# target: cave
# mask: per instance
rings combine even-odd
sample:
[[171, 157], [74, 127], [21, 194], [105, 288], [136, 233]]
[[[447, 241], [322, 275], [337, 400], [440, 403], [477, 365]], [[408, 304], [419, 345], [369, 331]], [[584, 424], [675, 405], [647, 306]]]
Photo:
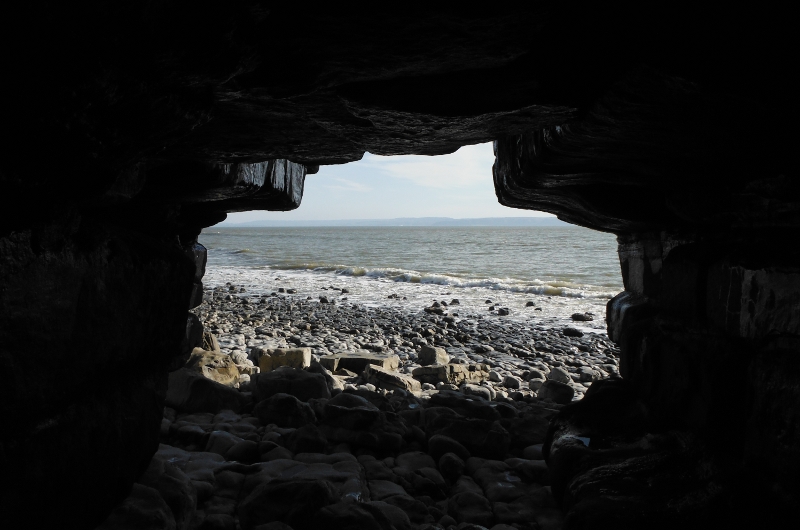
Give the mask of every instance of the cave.
[[[0, 237], [0, 358], [8, 374], [2, 385], [2, 492], [0, 520], [39, 527], [95, 528], [127, 494], [157, 450], [168, 376], [183, 364], [203, 333], [201, 324], [188, 311], [201, 303], [205, 254], [197, 235], [235, 211], [296, 209], [301, 202], [305, 177], [324, 165], [357, 161], [365, 154], [449, 154], [462, 146], [493, 141], [496, 158], [493, 175], [498, 201], [507, 206], [553, 213], [566, 222], [616, 234], [624, 291], [607, 304], [608, 336], [619, 346], [622, 383], [554, 419], [548, 443], [554, 490], [569, 528], [771, 525], [790, 513], [800, 495], [800, 251], [792, 235], [800, 225], [800, 187], [793, 141], [798, 112], [791, 18], [766, 6], [590, 5], [575, 2], [449, 9], [443, 6], [301, 6], [260, 2], [174, 2], [15, 3], [4, 16], [5, 98]], [[569, 441], [590, 431], [598, 438], [672, 432], [678, 448], [628, 461]], [[631, 476], [643, 477], [649, 492], [631, 491]]]

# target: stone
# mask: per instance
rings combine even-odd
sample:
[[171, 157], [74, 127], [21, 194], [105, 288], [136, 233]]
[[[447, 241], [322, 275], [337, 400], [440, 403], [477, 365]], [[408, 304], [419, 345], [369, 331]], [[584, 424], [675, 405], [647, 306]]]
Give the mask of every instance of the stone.
[[292, 395], [301, 401], [307, 402], [311, 398], [330, 398], [330, 393], [326, 380], [321, 374], [310, 373], [306, 371], [284, 366], [267, 373], [261, 373], [251, 376], [251, 385], [254, 389], [254, 400], [259, 402], [279, 393], [283, 393]]
[[396, 465], [406, 467], [414, 471], [427, 467], [435, 467], [435, 461], [429, 454], [418, 451], [413, 451], [411, 452], [403, 453], [396, 458]]
[[461, 391], [466, 395], [473, 396], [478, 396], [490, 402], [493, 398], [492, 389], [487, 386], [476, 385], [472, 384], [466, 384], [461, 387]]
[[571, 315], [571, 319], [574, 321], [583, 322], [593, 321], [594, 320], [592, 315], [587, 313], [575, 313]]
[[574, 396], [575, 392], [572, 386], [550, 379], [542, 385], [537, 394], [540, 399], [549, 399], [558, 404], [566, 404], [571, 402]]
[[449, 452], [444, 454], [439, 458], [438, 465], [439, 470], [443, 476], [452, 482], [456, 481], [463, 473], [465, 469], [465, 461], [454, 453]]
[[308, 424], [297, 429], [289, 435], [286, 441], [286, 448], [295, 453], [324, 453], [327, 443], [327, 439], [320, 429], [313, 424]]
[[510, 389], [519, 389], [521, 386], [521, 382], [519, 378], [510, 375], [506, 375], [503, 379], [502, 385]]
[[369, 480], [370, 498], [374, 500], [383, 500], [390, 496], [399, 495], [407, 496], [408, 494], [402, 486], [394, 482], [385, 480]]
[[399, 389], [410, 392], [417, 392], [421, 391], [421, 385], [417, 380], [409, 376], [387, 370], [376, 365], [368, 364], [364, 370], [364, 375], [370, 383], [387, 390]]
[[446, 365], [450, 362], [450, 357], [444, 348], [431, 346], [427, 345], [423, 345], [418, 355], [419, 359], [419, 364], [423, 366], [436, 365]]
[[306, 403], [301, 401], [293, 395], [284, 393], [277, 393], [257, 403], [253, 410], [253, 413], [262, 425], [274, 424], [286, 428], [297, 428], [316, 421], [316, 415], [310, 406]]
[[353, 352], [339, 353], [321, 358], [319, 363], [331, 372], [335, 372], [340, 369], [346, 369], [358, 374], [362, 373], [368, 365], [372, 365], [377, 366], [385, 370], [396, 371], [399, 366], [399, 356], [392, 354], [383, 354], [361, 350], [363, 351]]
[[213, 431], [210, 435], [204, 451], [214, 453], [225, 457], [230, 448], [243, 441], [243, 439], [228, 432], [222, 431]]
[[506, 316], [510, 314], [510, 312], [508, 308], [503, 307], [498, 309], [498, 316]]
[[270, 372], [281, 366], [285, 366], [293, 368], [302, 369], [309, 367], [311, 363], [311, 347], [305, 347], [303, 348], [254, 348], [253, 354], [258, 358], [258, 366], [261, 372]]
[[250, 464], [258, 461], [260, 457], [259, 445], [258, 442], [251, 440], [243, 440], [229, 448], [225, 456], [225, 460], [240, 462], [246, 464]]
[[585, 334], [579, 330], [571, 327], [567, 327], [562, 330], [562, 334], [567, 337], [581, 337]]
[[561, 383], [568, 384], [572, 382], [570, 374], [566, 369], [560, 367], [556, 367], [551, 369], [551, 370], [546, 377], [546, 379], [554, 381]]
[[239, 371], [233, 359], [228, 355], [216, 352], [203, 350], [199, 348], [195, 348], [185, 366], [186, 368], [200, 373], [207, 378], [227, 386], [232, 386], [239, 382]]
[[579, 367], [577, 372], [579, 376], [579, 380], [582, 382], [591, 382], [599, 380], [604, 378], [603, 374], [598, 370], [592, 368], [588, 366]]
[[216, 353], [220, 353], [220, 346], [217, 339], [215, 335], [209, 332], [204, 331], [202, 337], [202, 342], [201, 349], [207, 351], [211, 351]]
[[171, 510], [177, 530], [184, 530], [190, 525], [197, 506], [197, 491], [192, 481], [179, 467], [176, 463], [170, 462], [165, 454], [159, 451], [154, 456], [144, 474], [139, 478], [138, 483], [155, 489]]
[[176, 523], [172, 511], [156, 489], [138, 483], [134, 483], [130, 493], [109, 515], [104, 522], [97, 526], [97, 530], [138, 529], [167, 530], [177, 530]]
[[434, 460], [439, 461], [442, 456], [447, 453], [452, 453], [458, 456], [460, 459], [465, 460], [471, 456], [468, 450], [459, 442], [447, 436], [437, 434], [431, 437], [428, 441], [428, 452]]
[[446, 365], [436, 365], [414, 368], [412, 372], [412, 377], [420, 382], [433, 384], [444, 383], [456, 385], [460, 385], [464, 382], [473, 383], [480, 383], [488, 378], [489, 372], [482, 367], [471, 371], [468, 365], [458, 364], [448, 364]]
[[460, 523], [467, 523], [483, 525], [488, 528], [492, 526], [494, 522], [494, 516], [490, 502], [484, 496], [477, 493], [469, 492], [463, 492], [452, 496], [448, 501], [448, 514]]
[[243, 405], [244, 398], [237, 390], [220, 384], [207, 378], [195, 371], [183, 368], [170, 373], [165, 401], [166, 405], [180, 411], [187, 412], [210, 412], [215, 413], [225, 409], [240, 411]]
[[323, 508], [337, 501], [336, 491], [333, 485], [328, 481], [318, 479], [276, 478], [258, 486], [239, 504], [238, 509], [239, 520], [243, 530], [251, 530], [259, 525], [276, 521], [282, 521], [294, 528], [313, 517]]
[[363, 397], [350, 393], [342, 393], [335, 396], [326, 403], [324, 407], [324, 422], [340, 427], [348, 429], [363, 429], [369, 427], [381, 417], [380, 409]]

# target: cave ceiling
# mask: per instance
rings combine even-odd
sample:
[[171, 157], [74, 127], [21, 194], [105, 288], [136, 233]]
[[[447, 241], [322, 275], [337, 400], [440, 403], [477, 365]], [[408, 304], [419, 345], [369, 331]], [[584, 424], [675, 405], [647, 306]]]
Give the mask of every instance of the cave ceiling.
[[[208, 184], [210, 173], [242, 173], [240, 165], [283, 159], [308, 168], [357, 161], [367, 152], [384, 155], [450, 153], [464, 145], [496, 140], [499, 152], [495, 180], [499, 201], [512, 207], [545, 210], [577, 224], [618, 232], [743, 223], [797, 224], [795, 202], [774, 205], [787, 196], [797, 197], [795, 163], [789, 154], [797, 112], [796, 83], [790, 74], [792, 38], [786, 19], [766, 10], [657, 7], [626, 3], [591, 6], [570, 2], [482, 7], [409, 6], [360, 9], [340, 6], [309, 7], [267, 2], [125, 2], [70, 5], [52, 2], [15, 6], [6, 20], [7, 92], [5, 161], [0, 174], [7, 196], [29, 209], [48, 210], [66, 204], [102, 204], [110, 191], [126, 188], [129, 195], [180, 203], [206, 201], [212, 210], [289, 209], [300, 204], [288, 195], [272, 203], [245, 185], [220, 196], [225, 179]], [[762, 205], [756, 218], [729, 213], [748, 201]]]

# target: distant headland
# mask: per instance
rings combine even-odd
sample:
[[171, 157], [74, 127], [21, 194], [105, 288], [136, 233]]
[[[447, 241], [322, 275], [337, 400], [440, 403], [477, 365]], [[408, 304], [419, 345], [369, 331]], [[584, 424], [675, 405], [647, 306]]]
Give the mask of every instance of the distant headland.
[[336, 226], [349, 227], [413, 226], [418, 227], [478, 227], [482, 226], [491, 227], [507, 227], [572, 226], [554, 217], [499, 217], [477, 218], [464, 218], [458, 219], [446, 217], [422, 217], [418, 218], [368, 219], [320, 220], [258, 220], [240, 223], [233, 223], [223, 222], [215, 226], [220, 228], [279, 227], [332, 227]]

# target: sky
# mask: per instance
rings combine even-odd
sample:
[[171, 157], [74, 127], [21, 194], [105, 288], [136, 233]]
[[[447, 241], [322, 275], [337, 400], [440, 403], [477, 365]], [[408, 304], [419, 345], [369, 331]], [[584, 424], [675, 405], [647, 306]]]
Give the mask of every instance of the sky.
[[460, 218], [552, 216], [542, 212], [509, 208], [499, 204], [495, 194], [491, 170], [494, 160], [492, 143], [462, 147], [450, 155], [430, 156], [409, 155], [399, 156], [380, 156], [366, 153], [362, 160], [342, 165], [321, 166], [318, 173], [306, 176], [303, 199], [299, 208], [289, 212], [254, 211], [228, 214], [227, 223], [238, 223], [264, 219], [283, 220], [392, 219], [402, 217], [445, 217]]

